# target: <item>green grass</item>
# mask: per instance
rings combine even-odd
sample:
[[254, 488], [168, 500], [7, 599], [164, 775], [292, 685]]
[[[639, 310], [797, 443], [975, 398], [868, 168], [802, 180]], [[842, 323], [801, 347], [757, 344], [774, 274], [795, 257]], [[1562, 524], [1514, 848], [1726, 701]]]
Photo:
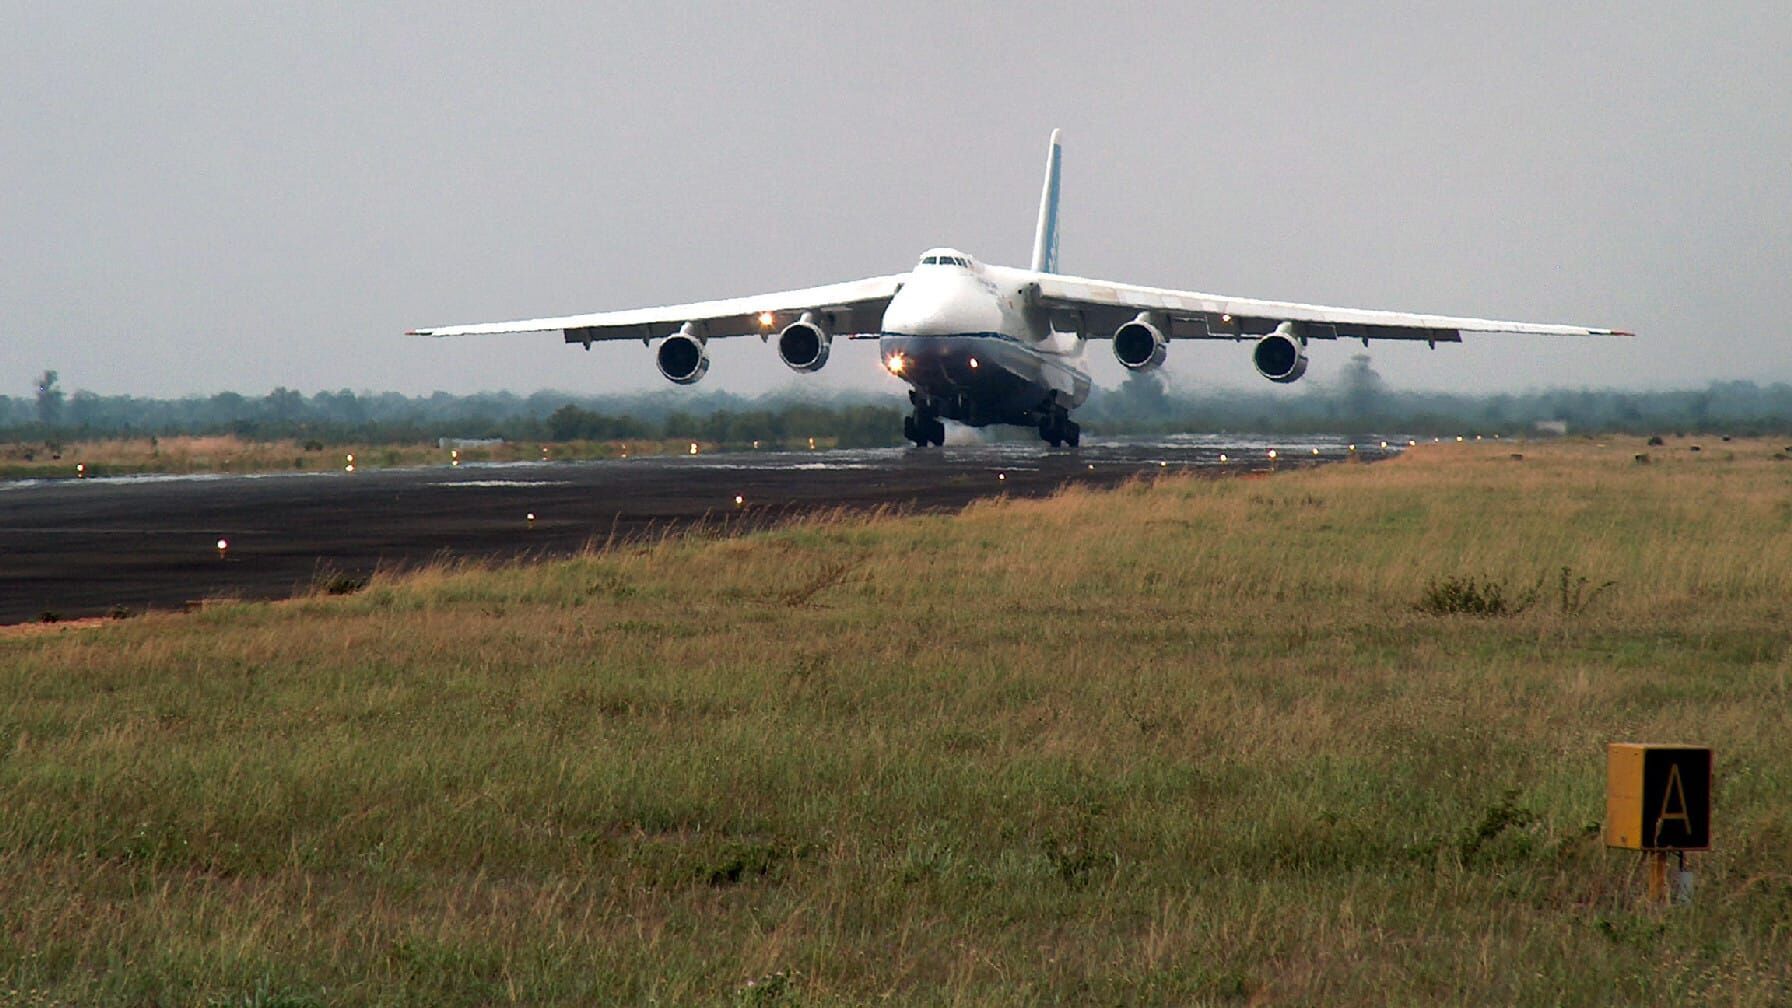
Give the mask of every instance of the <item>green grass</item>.
[[[439, 569], [360, 592], [0, 639], [0, 1004], [469, 1004], [1782, 1004], [1792, 997], [1792, 650], [1792, 470], [1762, 445], [1635, 466], [1631, 444], [1526, 446], [1526, 461], [1467, 445], [1420, 450], [1401, 460], [1233, 480], [1183, 479], [974, 507], [959, 517], [832, 517], [741, 540], [690, 538], [538, 567]], [[1601, 846], [1605, 742], [1702, 741], [1718, 751], [1716, 850], [1699, 858], [1696, 903], [1666, 911], [1643, 906], [1637, 859]], [[1451, 577], [1543, 590], [1522, 612], [1487, 616], [1422, 612], [1427, 586]], [[1557, 603], [1560, 568], [1608, 589], [1574, 607]]]

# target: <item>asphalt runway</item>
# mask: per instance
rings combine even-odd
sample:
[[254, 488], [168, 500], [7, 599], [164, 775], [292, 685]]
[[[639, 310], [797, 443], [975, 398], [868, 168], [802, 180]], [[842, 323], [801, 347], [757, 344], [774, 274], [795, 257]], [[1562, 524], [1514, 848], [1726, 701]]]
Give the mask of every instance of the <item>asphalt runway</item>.
[[[889, 506], [924, 512], [950, 511], [993, 495], [1042, 497], [1067, 484], [1111, 486], [1139, 474], [1198, 471], [1220, 474], [1337, 461], [1352, 457], [1349, 443], [1332, 437], [1276, 441], [1180, 435], [1161, 439], [1090, 439], [1077, 451], [1051, 451], [1035, 443], [948, 445], [945, 449], [713, 454], [590, 462], [547, 462], [259, 476], [140, 477], [0, 483], [0, 623], [172, 609], [211, 598], [272, 599], [306, 592], [323, 575], [364, 578], [375, 570], [414, 567], [447, 557], [488, 559], [570, 554], [595, 543], [634, 541], [701, 523], [740, 532], [826, 509]], [[1356, 455], [1369, 461], [1394, 453], [1370, 441]]]

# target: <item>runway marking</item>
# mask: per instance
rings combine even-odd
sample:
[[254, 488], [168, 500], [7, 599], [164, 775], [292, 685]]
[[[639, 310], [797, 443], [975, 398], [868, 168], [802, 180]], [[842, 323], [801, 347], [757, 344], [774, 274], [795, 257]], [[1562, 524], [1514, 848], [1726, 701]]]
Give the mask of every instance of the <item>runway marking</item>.
[[518, 480], [471, 480], [469, 481], [445, 481], [431, 482], [429, 486], [484, 488], [569, 486], [571, 481], [556, 481], [542, 480], [538, 481]]

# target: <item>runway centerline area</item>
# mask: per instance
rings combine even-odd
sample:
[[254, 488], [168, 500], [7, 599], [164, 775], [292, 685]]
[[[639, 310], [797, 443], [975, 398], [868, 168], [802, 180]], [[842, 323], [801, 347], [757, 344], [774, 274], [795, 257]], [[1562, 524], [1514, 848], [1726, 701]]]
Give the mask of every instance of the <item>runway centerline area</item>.
[[[541, 462], [259, 476], [137, 477], [0, 483], [0, 623], [175, 608], [208, 598], [272, 599], [302, 593], [325, 573], [360, 579], [379, 569], [417, 566], [446, 557], [482, 559], [567, 555], [596, 543], [633, 541], [705, 522], [734, 531], [749, 531], [817, 511], [895, 506], [930, 512], [951, 511], [990, 496], [1039, 497], [1068, 484], [1111, 486], [1141, 474], [1191, 471], [1246, 472], [1351, 458], [1350, 442], [1337, 438], [1272, 440], [1174, 435], [1166, 438], [1089, 440], [1077, 451], [1049, 451], [1034, 443], [814, 452], [755, 452], [583, 462]], [[1394, 453], [1369, 440], [1356, 455], [1372, 461]]]

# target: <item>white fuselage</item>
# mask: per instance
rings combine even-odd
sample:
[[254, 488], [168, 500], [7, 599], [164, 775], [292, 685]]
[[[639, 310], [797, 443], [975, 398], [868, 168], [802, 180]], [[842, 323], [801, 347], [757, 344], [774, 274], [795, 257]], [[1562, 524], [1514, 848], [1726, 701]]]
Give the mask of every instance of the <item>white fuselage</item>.
[[1031, 271], [984, 265], [950, 248], [926, 252], [885, 310], [879, 343], [886, 368], [909, 383], [941, 416], [980, 426], [987, 423], [1033, 423], [1052, 408], [1074, 409], [1087, 399], [1090, 377], [1079, 366], [1085, 344], [1080, 334], [1053, 331], [1048, 313], [1031, 303], [1027, 290], [1038, 276]]

